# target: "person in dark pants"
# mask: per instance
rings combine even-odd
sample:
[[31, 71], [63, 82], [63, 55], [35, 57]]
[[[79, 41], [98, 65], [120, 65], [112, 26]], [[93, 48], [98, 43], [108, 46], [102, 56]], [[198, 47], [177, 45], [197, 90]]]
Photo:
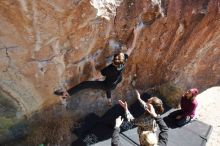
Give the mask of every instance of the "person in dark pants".
[[88, 88], [95, 89], [101, 89], [106, 91], [106, 93], [108, 100], [108, 104], [111, 105], [111, 91], [115, 89], [117, 86], [122, 80], [122, 73], [125, 68], [125, 63], [127, 62], [128, 58], [129, 54], [130, 55], [134, 48], [129, 48], [126, 53], [119, 53], [114, 55], [112, 63], [103, 69], [101, 70], [101, 74], [106, 77], [104, 81], [85, 81], [67, 90], [68, 91], [57, 90], [53, 93], [56, 95], [65, 97], [70, 96], [76, 93], [81, 90]]
[[[154, 107], [150, 104], [149, 106], [149, 110], [148, 108], [147, 111], [155, 120], [158, 125], [160, 132], [158, 138], [158, 140], [155, 141], [156, 137], [154, 136], [156, 135], [149, 135], [146, 139], [146, 146], [166, 146], [168, 141], [168, 128], [164, 121], [163, 122], [163, 118], [156, 114]], [[116, 125], [115, 123], [114, 131], [112, 137], [111, 145], [114, 146], [122, 146], [121, 142], [120, 144], [120, 139], [119, 135], [120, 131], [120, 126], [123, 122], [123, 118], [122, 120], [120, 115], [116, 120]], [[154, 141], [156, 142], [152, 143], [152, 141]]]
[[188, 123], [194, 118], [196, 109], [198, 105], [196, 98], [196, 97], [198, 93], [198, 89], [194, 88], [193, 88], [189, 90], [182, 96], [180, 105], [181, 107], [181, 109], [173, 112], [171, 115], [171, 116], [174, 120], [176, 125], [180, 127]]
[[120, 83], [122, 80], [122, 73], [125, 67], [125, 63], [127, 62], [128, 56], [128, 55], [123, 53], [119, 53], [115, 55], [114, 56], [112, 63], [103, 69], [101, 70], [101, 74], [106, 77], [104, 81], [85, 81], [71, 88], [66, 91], [62, 91], [58, 90], [54, 92], [54, 94], [65, 97], [70, 96], [80, 91], [81, 90], [88, 88], [95, 89], [101, 89], [106, 91], [107, 98], [109, 99], [109, 104], [111, 104], [111, 91], [115, 89], [118, 83]]
[[[134, 36], [133, 41], [131, 47], [128, 48], [130, 49], [127, 49], [126, 53], [121, 53], [123, 52], [114, 55], [112, 64], [108, 65], [108, 66], [101, 70], [101, 74], [106, 77], [104, 81], [85, 81], [71, 88], [66, 91], [57, 90], [53, 93], [56, 95], [66, 97], [70, 96], [79, 91], [88, 88], [97, 89], [101, 89], [106, 91], [107, 96], [108, 100], [108, 104], [110, 105], [112, 104], [111, 99], [111, 91], [115, 89], [117, 86], [122, 80], [122, 73], [125, 67], [125, 63], [127, 62], [128, 58], [134, 49], [138, 38], [141, 31], [142, 27], [138, 27], [133, 30]], [[127, 48], [124, 46], [121, 48], [123, 50]]]

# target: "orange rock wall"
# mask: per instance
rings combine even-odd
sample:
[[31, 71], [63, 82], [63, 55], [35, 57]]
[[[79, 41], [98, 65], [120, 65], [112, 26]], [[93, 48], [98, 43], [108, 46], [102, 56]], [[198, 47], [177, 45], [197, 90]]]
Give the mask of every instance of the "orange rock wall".
[[[183, 88], [198, 87], [201, 91], [211, 86], [215, 86], [220, 84], [220, 4], [219, 0], [198, 0], [194, 1], [170, 0], [128, 0], [118, 1], [117, 5], [110, 5], [112, 9], [111, 15], [109, 14], [109, 20], [105, 17], [97, 16], [98, 10], [93, 6], [89, 0], [38, 0], [34, 1], [26, 0], [0, 0], [0, 91], [8, 94], [20, 106], [23, 113], [30, 113], [46, 105], [59, 101], [59, 99], [52, 94], [55, 89], [62, 87], [68, 88], [84, 80], [93, 80], [101, 77], [99, 70], [106, 66], [111, 60], [111, 56], [120, 50], [120, 46], [136, 46], [128, 61], [124, 75], [124, 80], [114, 93], [115, 99], [130, 95], [130, 84], [134, 74], [137, 74], [136, 87], [144, 89], [170, 82], [179, 87]], [[105, 94], [101, 91], [90, 91], [90, 90], [76, 96], [79, 98], [73, 101], [73, 105], [76, 104], [74, 109], [78, 108], [82, 112], [91, 109], [101, 108], [102, 99]], [[139, 27], [143, 22], [144, 26], [138, 36], [138, 40], [134, 43], [134, 29]], [[98, 105], [90, 107], [97, 101]], [[115, 15], [113, 10], [116, 10]]]

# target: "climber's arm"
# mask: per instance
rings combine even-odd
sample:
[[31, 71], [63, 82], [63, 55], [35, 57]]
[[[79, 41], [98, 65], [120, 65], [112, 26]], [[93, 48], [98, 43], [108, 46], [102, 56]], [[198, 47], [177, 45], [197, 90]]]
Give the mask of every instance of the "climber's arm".
[[135, 28], [133, 31], [134, 35], [133, 41], [131, 47], [128, 48], [126, 52], [126, 53], [129, 57], [130, 55], [134, 49], [139, 35], [140, 33], [140, 29], [139, 28]]

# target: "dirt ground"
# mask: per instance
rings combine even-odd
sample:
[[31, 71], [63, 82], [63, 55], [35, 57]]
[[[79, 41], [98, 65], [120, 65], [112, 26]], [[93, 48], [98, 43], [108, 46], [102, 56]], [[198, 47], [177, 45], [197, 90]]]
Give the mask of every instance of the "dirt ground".
[[197, 96], [198, 104], [199, 102], [197, 113], [197, 118], [202, 121], [213, 126], [213, 130], [207, 143], [207, 146], [216, 146], [220, 145], [220, 87], [212, 87], [203, 92]]

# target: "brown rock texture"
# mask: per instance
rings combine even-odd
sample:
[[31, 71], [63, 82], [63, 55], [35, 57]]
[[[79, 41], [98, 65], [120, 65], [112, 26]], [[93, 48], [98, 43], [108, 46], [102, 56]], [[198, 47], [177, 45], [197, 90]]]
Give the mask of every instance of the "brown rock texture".
[[[99, 70], [109, 64], [114, 53], [120, 51], [120, 46], [135, 47], [130, 57], [123, 75], [123, 81], [113, 93], [113, 97], [115, 101], [119, 98], [126, 98], [130, 101], [133, 100], [130, 85], [134, 74], [137, 74], [136, 87], [143, 90], [156, 86], [168, 83], [168, 82], [184, 90], [191, 87], [198, 87], [200, 91], [212, 86], [220, 85], [220, 2], [217, 0], [198, 0], [188, 1], [178, 0], [174, 1], [170, 0], [116, 0], [108, 4], [106, 0], [102, 0], [104, 7], [99, 7], [96, 0], [25, 0], [0, 0], [0, 92], [5, 95], [16, 104], [17, 110], [22, 115], [29, 114], [48, 105], [52, 105], [60, 100], [53, 95], [53, 91], [61, 87], [68, 88], [85, 80], [95, 80], [101, 77]], [[103, 112], [105, 93], [99, 90], [84, 90], [79, 94], [75, 95], [69, 103], [75, 112], [83, 115], [91, 110]], [[133, 41], [138, 29], [140, 31], [137, 41]]]

